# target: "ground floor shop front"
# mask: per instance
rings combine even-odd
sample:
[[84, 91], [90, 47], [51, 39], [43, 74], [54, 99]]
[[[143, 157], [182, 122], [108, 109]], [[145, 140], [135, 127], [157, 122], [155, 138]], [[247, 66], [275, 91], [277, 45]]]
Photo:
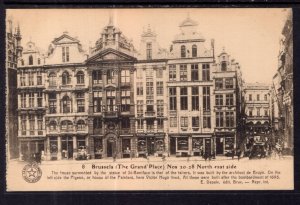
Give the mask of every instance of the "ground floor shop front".
[[209, 156], [213, 156], [224, 155], [236, 147], [235, 142], [236, 144], [235, 134], [214, 133], [208, 134], [170, 134], [168, 135], [164, 133], [158, 134], [140, 134], [118, 135], [114, 133], [109, 133], [105, 135], [53, 135], [42, 138], [28, 139], [21, 139], [19, 145], [20, 152], [22, 156], [29, 156], [34, 153], [40, 153], [43, 160], [77, 159], [79, 154], [85, 154], [88, 159], [117, 158], [130, 158], [155, 156], [153, 157], [174, 156], [181, 157], [196, 156], [203, 157], [204, 155]]

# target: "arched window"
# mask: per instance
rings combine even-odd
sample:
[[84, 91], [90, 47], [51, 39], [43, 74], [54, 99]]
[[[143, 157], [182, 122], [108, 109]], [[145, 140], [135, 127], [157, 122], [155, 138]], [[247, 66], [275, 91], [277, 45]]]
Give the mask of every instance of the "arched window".
[[86, 127], [84, 120], [79, 120], [77, 123], [77, 130], [85, 130], [85, 125]]
[[65, 85], [70, 84], [70, 80], [71, 81], [69, 73], [66, 71], [62, 74], [62, 84]]
[[56, 86], [56, 74], [54, 73], [50, 73], [49, 76], [49, 86]]
[[194, 45], [192, 47], [192, 57], [197, 57], [197, 47], [198, 46]]
[[70, 96], [64, 96], [62, 100], [62, 113], [70, 113], [71, 111], [71, 101], [69, 97]]
[[182, 58], [186, 57], [186, 48], [183, 44], [181, 47], [181, 56]]
[[80, 70], [77, 74], [77, 84], [84, 84], [84, 73], [81, 71]]
[[57, 129], [57, 125], [56, 121], [52, 121], [49, 123], [49, 127], [50, 131], [53, 131]]
[[73, 126], [72, 122], [68, 120], [64, 120], [66, 121], [62, 121], [61, 124], [61, 130], [65, 131], [72, 130]]
[[33, 65], [33, 58], [31, 54], [29, 57], [29, 65]]

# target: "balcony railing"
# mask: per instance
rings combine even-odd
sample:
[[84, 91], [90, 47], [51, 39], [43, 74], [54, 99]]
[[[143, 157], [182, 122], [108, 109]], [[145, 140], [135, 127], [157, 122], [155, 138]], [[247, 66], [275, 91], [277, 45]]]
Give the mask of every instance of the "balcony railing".
[[146, 111], [145, 113], [145, 117], [155, 117], [155, 111]]

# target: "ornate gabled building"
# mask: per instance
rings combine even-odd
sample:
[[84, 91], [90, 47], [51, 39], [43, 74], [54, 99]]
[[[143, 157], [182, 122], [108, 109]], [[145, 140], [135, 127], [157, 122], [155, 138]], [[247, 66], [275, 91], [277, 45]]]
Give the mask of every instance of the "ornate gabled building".
[[18, 105], [16, 100], [18, 95], [17, 92], [17, 66], [18, 58], [22, 56], [22, 51], [21, 40], [22, 38], [19, 25], [14, 31], [12, 19], [8, 18], [6, 22], [6, 53], [5, 63], [6, 71], [6, 124], [7, 148], [8, 158], [17, 158], [19, 150], [18, 149], [18, 133], [15, 131], [18, 130], [18, 112], [17, 114]]
[[240, 129], [243, 125], [239, 119], [241, 119], [242, 112], [241, 108], [242, 102], [242, 98], [241, 94], [242, 90], [242, 77], [239, 63], [230, 57], [227, 52], [223, 49], [223, 50], [218, 57], [216, 62], [213, 67], [213, 71], [214, 89], [213, 93], [214, 97], [214, 107], [213, 109], [215, 117], [214, 131], [215, 135], [215, 145], [216, 155], [222, 155], [227, 153], [238, 146], [242, 141], [241, 137], [242, 134]]
[[46, 78], [43, 66], [45, 61], [44, 56], [40, 49], [36, 46], [34, 42], [30, 41], [26, 45], [23, 51], [22, 57], [18, 60], [18, 115], [19, 127], [18, 131], [19, 147], [20, 158], [28, 159], [32, 153], [41, 153], [43, 150], [44, 152], [46, 135], [45, 130], [45, 115], [46, 111], [45, 102], [45, 92], [44, 94], [45, 86], [45, 80]]
[[91, 55], [86, 62], [90, 84], [89, 85], [89, 128], [90, 142], [91, 146], [89, 151], [92, 158], [113, 157], [130, 157], [131, 153], [135, 153], [136, 149], [136, 141], [134, 133], [135, 129], [134, 98], [134, 64], [136, 61], [133, 45], [122, 33], [118, 28], [113, 25], [112, 17], [110, 19], [109, 24], [103, 28], [100, 39], [96, 43], [95, 47], [91, 49]]
[[45, 117], [46, 133], [46, 147], [45, 145], [46, 158], [50, 160], [54, 159], [71, 158], [76, 157], [78, 148], [82, 146], [89, 146], [88, 142], [88, 92], [89, 80], [87, 70], [84, 62], [87, 57], [78, 39], [72, 37], [66, 32], [54, 39], [49, 47], [48, 55], [44, 66], [44, 70], [46, 78], [45, 83], [45, 101], [46, 113]]
[[169, 151], [171, 155], [184, 156], [199, 156], [205, 152], [210, 154], [214, 152], [213, 147], [213, 136], [214, 132], [213, 117], [213, 89], [212, 66], [214, 62], [214, 46], [213, 40], [209, 49], [205, 49], [205, 40], [201, 34], [197, 31], [198, 23], [188, 17], [179, 25], [180, 31], [173, 41], [170, 51], [170, 55], [167, 68], [168, 74], [167, 91], [169, 115], [168, 117], [169, 127]]
[[137, 156], [160, 156], [168, 154], [168, 138], [167, 134], [168, 130], [167, 121], [167, 88], [166, 90], [167, 84], [167, 58], [168, 52], [160, 47], [156, 40], [157, 34], [148, 26], [147, 30], [142, 33], [141, 38], [140, 49], [137, 58], [138, 60], [135, 64], [135, 82], [134, 87], [135, 111], [136, 126], [137, 148]]

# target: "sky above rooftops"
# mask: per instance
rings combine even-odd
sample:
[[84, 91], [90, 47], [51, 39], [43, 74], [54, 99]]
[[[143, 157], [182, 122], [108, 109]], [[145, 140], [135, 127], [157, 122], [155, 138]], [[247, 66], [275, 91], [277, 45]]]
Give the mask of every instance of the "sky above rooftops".
[[110, 15], [112, 15], [114, 25], [119, 28], [126, 37], [133, 40], [134, 47], [139, 50], [140, 42], [143, 31], [150, 25], [157, 35], [157, 40], [162, 48], [169, 50], [170, 46], [176, 35], [180, 33], [179, 25], [189, 16], [194, 21], [198, 22], [198, 31], [206, 40], [206, 47], [210, 49], [210, 40], [215, 39], [216, 56], [220, 53], [224, 46], [227, 53], [240, 64], [244, 80], [249, 83], [259, 82], [264, 83], [270, 83], [278, 67], [278, 58], [282, 28], [283, 28], [288, 9], [204, 9], [188, 8], [190, 9], [78, 9], [9, 9], [6, 16], [12, 17], [14, 25], [19, 23], [21, 30], [23, 47], [30, 40], [35, 42], [36, 46], [46, 51], [51, 41], [63, 34], [64, 31], [68, 31], [69, 35], [73, 37], [77, 37], [80, 41], [86, 51], [90, 45], [93, 47], [99, 38], [103, 28], [108, 25]]

